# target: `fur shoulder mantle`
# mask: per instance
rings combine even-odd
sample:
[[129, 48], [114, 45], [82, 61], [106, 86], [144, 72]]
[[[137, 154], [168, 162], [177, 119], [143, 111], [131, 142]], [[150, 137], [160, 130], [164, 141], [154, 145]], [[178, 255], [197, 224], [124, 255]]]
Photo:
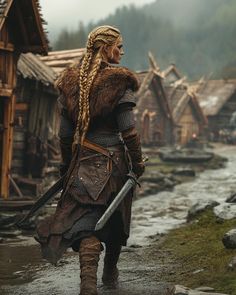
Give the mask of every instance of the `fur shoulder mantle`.
[[[124, 67], [113, 67], [105, 66], [100, 69], [97, 75], [91, 88], [89, 99], [90, 103], [90, 117], [105, 116], [111, 112], [128, 89], [134, 91], [138, 91], [139, 85], [136, 75], [128, 69]], [[66, 69], [56, 82], [56, 86], [64, 96], [66, 101], [67, 106], [71, 106], [73, 110], [78, 111], [79, 83], [79, 65]]]

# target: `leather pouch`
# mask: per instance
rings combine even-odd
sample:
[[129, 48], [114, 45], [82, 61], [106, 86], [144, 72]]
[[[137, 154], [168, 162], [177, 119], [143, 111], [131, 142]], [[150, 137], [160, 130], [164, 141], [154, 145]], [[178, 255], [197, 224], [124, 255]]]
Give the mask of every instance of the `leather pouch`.
[[112, 162], [110, 158], [98, 153], [96, 154], [93, 153], [92, 155], [83, 156], [80, 160], [80, 164], [79, 166], [78, 173], [79, 181], [81, 181], [86, 190], [90, 196], [93, 200], [97, 200], [99, 196], [107, 182], [111, 174], [112, 168]]

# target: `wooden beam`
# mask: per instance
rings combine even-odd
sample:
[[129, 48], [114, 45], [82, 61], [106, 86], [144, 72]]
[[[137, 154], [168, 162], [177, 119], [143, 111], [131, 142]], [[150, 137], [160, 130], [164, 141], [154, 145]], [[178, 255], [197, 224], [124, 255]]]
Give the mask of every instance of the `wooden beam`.
[[14, 51], [14, 44], [10, 43], [6, 43], [2, 41], [0, 41], [0, 50], [2, 50], [12, 52]]
[[41, 52], [44, 54], [47, 54], [48, 52], [48, 46], [45, 34], [43, 28], [42, 22], [40, 18], [39, 9], [37, 6], [37, 1], [33, 0], [31, 0], [33, 11], [35, 16], [35, 20], [37, 25], [38, 31], [40, 35], [42, 44], [41, 48]]
[[4, 97], [11, 97], [13, 90], [13, 89], [0, 88], [0, 98], [1, 96]]
[[15, 109], [15, 110], [20, 111], [27, 111], [29, 106], [28, 105], [27, 103], [17, 103]]
[[[5, 100], [4, 109], [4, 113], [3, 126], [4, 128], [3, 133], [3, 137], [2, 156], [1, 154], [2, 160], [1, 174], [0, 185], [0, 196], [4, 198], [5, 199], [9, 197], [10, 172], [12, 158], [13, 142], [13, 127], [15, 108], [16, 96], [12, 95], [9, 99]], [[12, 82], [13, 88], [16, 84], [16, 76], [15, 74], [12, 78]], [[14, 74], [16, 69], [16, 65], [15, 63], [13, 70]]]
[[7, 5], [4, 11], [3, 16], [1, 16], [0, 23], [0, 31], [2, 30], [3, 24], [4, 24], [6, 19], [8, 15], [9, 10], [12, 4], [13, 0], [9, 0]]

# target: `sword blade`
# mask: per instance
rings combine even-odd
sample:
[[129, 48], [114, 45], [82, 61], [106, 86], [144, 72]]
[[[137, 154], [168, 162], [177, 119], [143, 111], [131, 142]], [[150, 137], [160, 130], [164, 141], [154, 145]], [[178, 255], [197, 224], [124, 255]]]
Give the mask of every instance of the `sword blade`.
[[21, 226], [29, 219], [39, 210], [45, 206], [62, 188], [63, 184], [64, 176], [62, 176], [58, 181], [43, 194], [43, 196], [38, 199], [27, 214], [27, 215], [23, 217], [24, 218], [20, 220], [16, 223], [19, 227]]
[[104, 213], [97, 223], [95, 227], [95, 231], [97, 231], [103, 228], [106, 223], [111, 216], [124, 198], [130, 190], [130, 189], [136, 185], [136, 181], [132, 178], [129, 178], [124, 185], [120, 191], [109, 206]]

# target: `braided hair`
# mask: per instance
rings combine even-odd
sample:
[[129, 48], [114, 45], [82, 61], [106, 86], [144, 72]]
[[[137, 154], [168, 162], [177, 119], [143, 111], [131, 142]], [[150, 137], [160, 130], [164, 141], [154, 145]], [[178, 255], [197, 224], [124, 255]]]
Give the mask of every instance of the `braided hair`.
[[100, 67], [101, 63], [103, 59], [103, 52], [102, 50], [104, 45], [114, 45], [117, 40], [120, 36], [120, 32], [118, 29], [111, 26], [106, 25], [104, 26], [100, 26], [91, 31], [88, 37], [86, 48], [86, 52], [81, 65], [80, 70], [79, 80], [80, 92], [78, 102], [79, 106], [78, 119], [77, 117], [76, 129], [74, 137], [74, 141], [73, 146], [83, 142], [87, 132], [90, 120], [89, 100], [89, 96], [91, 87]]

